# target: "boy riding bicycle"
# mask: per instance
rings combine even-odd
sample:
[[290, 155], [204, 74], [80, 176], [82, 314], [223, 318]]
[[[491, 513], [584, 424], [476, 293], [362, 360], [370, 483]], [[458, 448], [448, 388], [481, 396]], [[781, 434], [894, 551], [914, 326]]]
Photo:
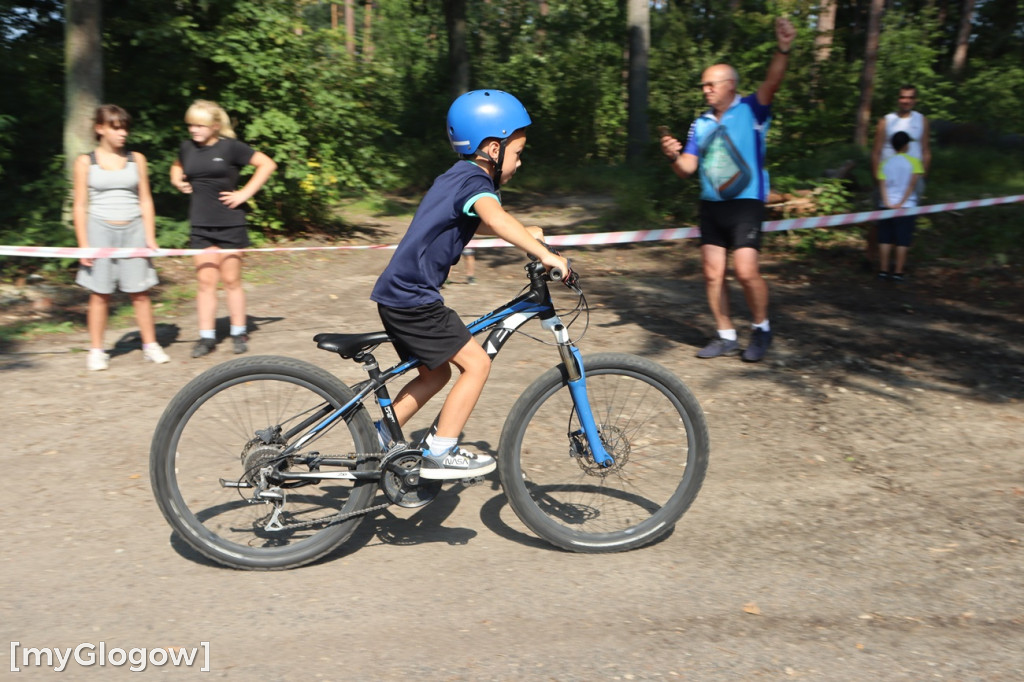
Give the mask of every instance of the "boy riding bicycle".
[[493, 457], [469, 452], [457, 445], [459, 436], [481, 394], [490, 370], [490, 359], [455, 311], [445, 306], [440, 290], [449, 270], [476, 233], [498, 236], [542, 262], [549, 270], [555, 268], [568, 275], [569, 269], [566, 259], [549, 251], [539, 240], [544, 235], [539, 227], [525, 227], [502, 207], [499, 190], [518, 170], [526, 140], [524, 129], [532, 122], [525, 108], [516, 97], [500, 90], [479, 90], [466, 93], [455, 100], [447, 113], [448, 140], [461, 159], [436, 179], [421, 202], [406, 233], [372, 291], [382, 322], [403, 362], [413, 356], [423, 361], [418, 376], [402, 389], [392, 403], [399, 425], [403, 425], [450, 381], [452, 364], [461, 372], [440, 410], [435, 433], [426, 440], [430, 451], [423, 454], [420, 477], [427, 480], [445, 480], [475, 477], [494, 471], [496, 463]]

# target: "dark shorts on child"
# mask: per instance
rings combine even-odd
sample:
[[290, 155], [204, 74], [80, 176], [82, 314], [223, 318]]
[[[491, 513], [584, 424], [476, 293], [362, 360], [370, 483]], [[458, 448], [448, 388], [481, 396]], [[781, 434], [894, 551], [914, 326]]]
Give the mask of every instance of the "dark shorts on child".
[[759, 250], [761, 245], [761, 228], [764, 212], [764, 203], [756, 199], [734, 199], [725, 201], [701, 201], [699, 220], [701, 233], [700, 238], [701, 245], [713, 245], [731, 249], [750, 247]]
[[394, 346], [403, 362], [415, 356], [432, 370], [444, 365], [473, 337], [457, 313], [439, 301], [424, 305], [408, 308], [396, 308], [378, 304], [378, 311], [386, 331], [394, 340]]
[[885, 219], [878, 221], [878, 243], [883, 244], [893, 244], [897, 246], [909, 247], [911, 245], [914, 233], [916, 216], [911, 215], [909, 216], [901, 216]]
[[247, 226], [239, 226], [217, 227], [193, 226], [191, 230], [189, 248], [196, 249], [203, 249], [211, 247], [217, 247], [227, 249], [236, 249], [247, 248], [250, 244]]

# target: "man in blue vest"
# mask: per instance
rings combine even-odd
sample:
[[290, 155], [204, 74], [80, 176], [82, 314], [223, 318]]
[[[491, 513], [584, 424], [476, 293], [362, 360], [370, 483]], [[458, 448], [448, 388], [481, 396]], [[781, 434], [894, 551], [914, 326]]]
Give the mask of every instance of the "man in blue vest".
[[759, 255], [764, 207], [770, 186], [765, 163], [765, 140], [771, 118], [771, 103], [783, 80], [796, 30], [787, 18], [778, 18], [775, 23], [777, 44], [764, 81], [753, 95], [741, 96], [737, 93], [738, 77], [736, 70], [727, 64], [716, 64], [703, 71], [701, 86], [706, 102], [711, 107], [692, 123], [685, 144], [670, 135], [661, 136], [661, 149], [671, 162], [672, 170], [682, 179], [699, 172], [701, 187], [700, 223], [701, 233], [701, 252], [708, 302], [717, 327], [717, 336], [696, 354], [700, 359], [739, 353], [739, 341], [730, 317], [725, 277], [729, 250], [733, 251], [733, 267], [751, 313], [753, 326], [750, 342], [742, 354], [743, 361], [759, 362], [772, 342], [772, 333], [768, 318], [768, 286], [759, 271]]

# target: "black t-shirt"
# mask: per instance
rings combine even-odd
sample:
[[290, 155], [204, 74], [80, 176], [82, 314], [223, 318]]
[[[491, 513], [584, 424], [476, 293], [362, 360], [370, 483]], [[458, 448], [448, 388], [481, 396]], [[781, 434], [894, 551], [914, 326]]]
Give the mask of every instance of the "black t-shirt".
[[255, 151], [246, 144], [236, 139], [222, 137], [213, 145], [197, 145], [189, 139], [181, 143], [179, 158], [185, 174], [185, 180], [191, 184], [193, 192], [190, 196], [190, 223], [194, 226], [222, 227], [244, 225], [246, 221], [246, 204], [231, 210], [220, 201], [220, 192], [238, 190], [239, 170], [249, 163]]

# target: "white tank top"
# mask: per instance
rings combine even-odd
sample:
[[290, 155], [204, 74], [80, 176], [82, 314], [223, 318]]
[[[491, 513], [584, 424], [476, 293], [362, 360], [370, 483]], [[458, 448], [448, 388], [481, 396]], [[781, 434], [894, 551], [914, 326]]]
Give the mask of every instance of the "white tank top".
[[138, 194], [139, 176], [138, 167], [134, 160], [133, 154], [129, 152], [125, 167], [118, 170], [107, 170], [98, 165], [94, 152], [89, 154], [90, 162], [88, 181], [89, 196], [88, 211], [90, 215], [105, 221], [131, 221], [141, 216], [141, 211]]
[[888, 114], [884, 117], [886, 129], [885, 139], [880, 160], [880, 166], [897, 153], [893, 148], [891, 141], [894, 134], [901, 131], [906, 132], [911, 140], [907, 151], [907, 155], [923, 160], [921, 143], [924, 133], [925, 117], [917, 111], [911, 111], [909, 116], [901, 118], [894, 112]]

